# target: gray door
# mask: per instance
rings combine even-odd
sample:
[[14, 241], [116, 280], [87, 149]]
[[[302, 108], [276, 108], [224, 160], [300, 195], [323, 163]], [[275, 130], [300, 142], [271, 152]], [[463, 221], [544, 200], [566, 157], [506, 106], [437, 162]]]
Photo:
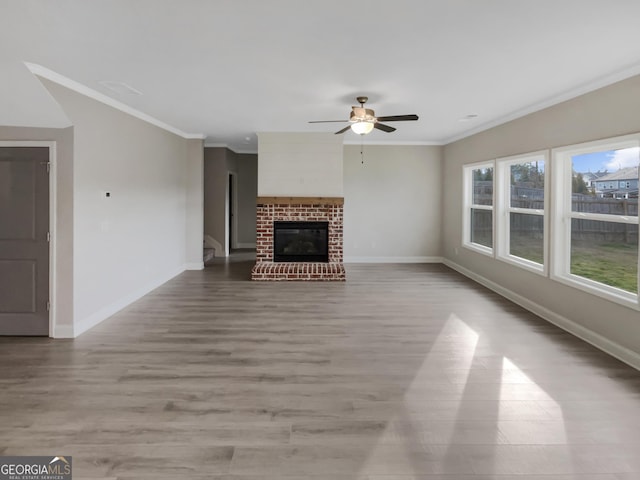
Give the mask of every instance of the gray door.
[[45, 336], [49, 334], [48, 298], [49, 294], [49, 246], [48, 242], [49, 218], [49, 186], [48, 171], [49, 147], [0, 147], [0, 335], [38, 335]]

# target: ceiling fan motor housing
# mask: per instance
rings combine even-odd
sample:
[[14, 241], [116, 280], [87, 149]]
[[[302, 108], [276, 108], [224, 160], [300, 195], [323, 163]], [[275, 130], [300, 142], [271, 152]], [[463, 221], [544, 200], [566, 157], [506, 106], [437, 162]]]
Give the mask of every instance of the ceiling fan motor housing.
[[368, 109], [361, 107], [352, 107], [352, 111], [350, 115], [350, 121], [354, 122], [355, 121], [362, 121], [375, 122], [376, 118], [375, 117], [375, 113], [373, 109]]

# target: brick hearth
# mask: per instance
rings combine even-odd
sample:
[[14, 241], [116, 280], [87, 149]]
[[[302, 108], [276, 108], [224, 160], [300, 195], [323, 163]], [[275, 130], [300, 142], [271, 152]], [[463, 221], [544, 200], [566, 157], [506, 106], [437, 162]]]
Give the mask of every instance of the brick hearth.
[[[252, 279], [263, 281], [299, 280], [308, 281], [344, 281], [346, 277], [343, 262], [343, 198], [335, 197], [258, 197], [257, 202], [257, 233], [256, 264], [252, 271]], [[329, 233], [328, 263], [304, 262], [273, 262], [273, 226], [275, 221], [329, 221]]]

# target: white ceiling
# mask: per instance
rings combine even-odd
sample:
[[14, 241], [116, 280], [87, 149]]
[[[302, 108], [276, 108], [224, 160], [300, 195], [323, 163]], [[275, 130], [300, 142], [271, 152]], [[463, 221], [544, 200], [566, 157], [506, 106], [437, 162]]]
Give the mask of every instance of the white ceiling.
[[[309, 120], [346, 119], [357, 95], [368, 95], [377, 115], [419, 114], [420, 121], [392, 124], [399, 129], [392, 134], [376, 131], [364, 138], [366, 143], [443, 143], [640, 72], [640, 0], [327, 0], [0, 0], [0, 125], [67, 127], [68, 120], [23, 63], [30, 62], [43, 66], [188, 133], [206, 135], [206, 144], [225, 144], [237, 151], [256, 151], [256, 132], [271, 131], [305, 132], [338, 130], [342, 124], [307, 124]], [[99, 84], [103, 80], [124, 82], [144, 95], [116, 94]], [[360, 142], [360, 138], [348, 131], [344, 142]], [[467, 114], [478, 114], [474, 121], [460, 122]]]

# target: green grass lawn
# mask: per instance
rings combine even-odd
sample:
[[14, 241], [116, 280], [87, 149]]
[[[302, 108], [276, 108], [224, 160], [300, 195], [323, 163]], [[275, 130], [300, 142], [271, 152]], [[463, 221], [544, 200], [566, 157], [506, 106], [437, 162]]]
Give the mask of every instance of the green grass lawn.
[[[634, 293], [638, 292], [638, 244], [619, 244], [605, 243], [597, 244], [590, 242], [572, 242], [571, 273], [591, 280]], [[542, 264], [543, 260], [543, 246], [542, 239], [524, 235], [514, 234], [511, 239], [510, 254]]]
[[530, 236], [519, 235], [514, 232], [512, 235], [510, 243], [510, 254], [515, 256], [535, 262], [540, 264], [544, 264], [543, 247], [543, 239]]
[[638, 292], [638, 245], [630, 244], [583, 244], [576, 242], [572, 245], [571, 273], [611, 286], [634, 293]]

